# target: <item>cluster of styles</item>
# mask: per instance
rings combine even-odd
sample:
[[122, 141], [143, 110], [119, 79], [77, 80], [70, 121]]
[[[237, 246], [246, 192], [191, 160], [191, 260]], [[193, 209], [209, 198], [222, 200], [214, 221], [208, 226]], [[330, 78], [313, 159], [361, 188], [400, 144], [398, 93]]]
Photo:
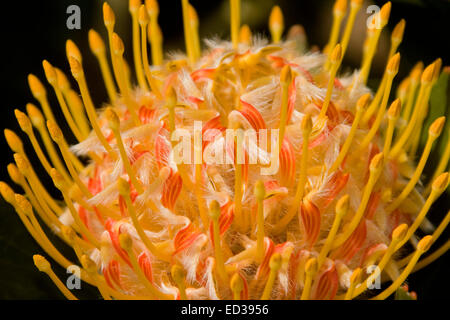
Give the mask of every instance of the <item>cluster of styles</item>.
[[[434, 143], [444, 129], [445, 117], [437, 118], [428, 128], [428, 138], [422, 151], [419, 147], [422, 127], [428, 112], [431, 90], [441, 73], [449, 73], [439, 58], [428, 66], [418, 63], [399, 87], [395, 101], [389, 99], [400, 62], [399, 48], [406, 23], [401, 20], [392, 31], [390, 50], [384, 74], [379, 86], [373, 93], [366, 85], [380, 36], [389, 18], [392, 3], [388, 2], [372, 18], [374, 23], [368, 28], [361, 68], [352, 74], [339, 77], [339, 70], [350, 40], [356, 16], [362, 6], [362, 0], [337, 0], [333, 10], [333, 23], [328, 44], [324, 50], [309, 49], [302, 26], [293, 26], [284, 38], [283, 16], [279, 7], [274, 7], [269, 20], [271, 41], [253, 36], [249, 27], [240, 23], [240, 0], [231, 0], [231, 41], [206, 40], [203, 50], [199, 39], [197, 14], [187, 0], [182, 0], [186, 53], [164, 58], [162, 46], [163, 40], [158, 21], [159, 8], [156, 0], [130, 0], [129, 9], [132, 19], [133, 62], [136, 84], [124, 56], [124, 43], [114, 30], [115, 14], [106, 2], [102, 8], [108, 37], [109, 49], [95, 30], [89, 32], [90, 47], [99, 64], [109, 98], [105, 108], [97, 110], [89, 94], [98, 88], [86, 82], [81, 52], [71, 40], [66, 43], [67, 60], [80, 93], [74, 90], [65, 74], [47, 61], [43, 62], [45, 75], [58, 101], [70, 132], [59, 127], [52, 112], [44, 85], [33, 75], [28, 76], [29, 86], [41, 109], [30, 103], [25, 112], [14, 110], [21, 128], [31, 142], [40, 163], [31, 163], [19, 137], [9, 129], [4, 131], [15, 160], [7, 168], [12, 180], [23, 189], [24, 194], [17, 194], [6, 182], [0, 182], [0, 193], [16, 210], [28, 231], [51, 258], [65, 268], [74, 265], [51, 243], [40, 224], [44, 224], [73, 249], [79, 261], [81, 279], [97, 288], [104, 299], [320, 299], [387, 298], [401, 286], [410, 273], [427, 265], [448, 250], [448, 243], [419, 262], [420, 256], [431, 247], [450, 221], [450, 213], [436, 227], [426, 217], [432, 204], [448, 186], [447, 166], [450, 152], [449, 145], [427, 186], [420, 181]], [[251, 163], [247, 160], [260, 147], [246, 143], [239, 134], [226, 143], [226, 154], [232, 161], [224, 164], [204, 163], [201, 155], [208, 147], [223, 144], [226, 129], [277, 130], [278, 171], [267, 174], [260, 173], [265, 162]], [[195, 163], [176, 162], [172, 134], [181, 128], [192, 132], [197, 121], [202, 122], [202, 146], [193, 148]], [[38, 269], [48, 275], [68, 299], [77, 299], [54, 273], [45, 257], [34, 255], [34, 261]], [[39, 180], [35, 170], [41, 164], [62, 196], [56, 200]], [[371, 284], [378, 278], [389, 283], [384, 290], [370, 293]], [[78, 141], [69, 147], [67, 132]], [[348, 17], [341, 36], [339, 31], [348, 10]], [[415, 232], [429, 234], [419, 239]], [[236, 162], [239, 153], [245, 160]]]

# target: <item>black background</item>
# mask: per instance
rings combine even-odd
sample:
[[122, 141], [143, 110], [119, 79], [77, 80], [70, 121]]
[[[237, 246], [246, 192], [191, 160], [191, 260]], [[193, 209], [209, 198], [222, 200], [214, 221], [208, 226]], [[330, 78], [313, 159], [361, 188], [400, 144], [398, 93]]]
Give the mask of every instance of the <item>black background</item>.
[[[1, 7], [0, 30], [1, 128], [9, 128], [20, 133], [13, 111], [16, 107], [23, 110], [27, 102], [36, 103], [28, 89], [27, 76], [30, 72], [44, 79], [41, 61], [46, 59], [70, 74], [65, 57], [65, 41], [69, 38], [75, 41], [83, 52], [87, 77], [95, 103], [99, 107], [106, 98], [106, 91], [101, 83], [101, 79], [95, 59], [89, 51], [87, 40], [88, 29], [93, 28], [105, 35], [101, 11], [102, 1], [92, 0], [42, 0], [38, 1], [3, 1]], [[12, 209], [1, 198], [0, 203], [0, 299], [59, 299], [63, 297], [47, 277], [36, 270], [32, 261], [32, 255], [36, 253], [44, 254], [27, 232]], [[392, 29], [402, 17], [407, 21], [405, 37], [400, 49], [402, 56], [401, 69], [398, 78], [402, 78], [417, 61], [422, 60], [426, 64], [441, 56], [445, 66], [449, 64], [450, 1], [444, 0], [399, 0], [394, 2], [388, 29]], [[287, 27], [299, 22], [304, 26], [310, 43], [323, 47], [327, 41], [331, 23], [331, 9], [334, 1], [318, 0], [241, 0], [248, 5], [243, 10], [243, 22], [250, 24], [252, 31], [268, 35], [266, 25], [272, 4], [278, 4], [283, 10]], [[448, 273], [450, 263], [448, 252], [444, 257], [424, 270], [412, 275], [408, 281], [411, 289], [417, 291], [419, 299], [449, 298], [450, 277]], [[201, 37], [215, 36], [229, 37], [227, 0], [190, 0], [200, 16]], [[180, 0], [160, 0], [160, 24], [164, 34], [165, 50], [182, 50], [184, 46]], [[126, 0], [112, 0], [111, 4], [115, 10], [118, 18], [117, 29], [128, 49], [127, 57], [131, 64], [130, 21]], [[344, 62], [349, 69], [359, 67], [362, 42], [354, 39], [362, 39], [366, 27], [361, 24], [353, 33], [349, 51]], [[66, 8], [73, 3], [81, 7], [81, 30], [68, 30], [66, 26]], [[0, 179], [10, 182], [5, 166], [12, 161], [12, 154], [2, 136], [0, 140]], [[375, 62], [370, 84], [375, 84], [383, 69], [389, 36], [385, 31], [385, 38]], [[448, 196], [435, 203], [431, 218], [438, 221], [449, 207]], [[99, 298], [98, 292], [83, 283], [83, 290], [76, 294], [83, 298]], [[65, 277], [64, 271], [53, 263], [55, 270], [61, 277]], [[361, 9], [360, 18], [363, 24], [368, 15]], [[55, 99], [48, 87], [51, 105], [56, 106]], [[50, 180], [43, 180], [46, 185], [51, 186]], [[70, 250], [61, 249], [70, 257]], [[375, 1], [379, 6], [385, 2]], [[34, 156], [29, 152], [32, 161]], [[27, 150], [32, 149], [26, 144]]]

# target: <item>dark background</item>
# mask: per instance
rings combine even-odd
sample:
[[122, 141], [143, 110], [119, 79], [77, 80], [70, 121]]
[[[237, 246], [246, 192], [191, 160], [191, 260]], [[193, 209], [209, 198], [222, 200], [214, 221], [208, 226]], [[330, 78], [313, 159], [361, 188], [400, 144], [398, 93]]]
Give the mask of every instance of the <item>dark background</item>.
[[[94, 86], [102, 81], [95, 59], [90, 52], [87, 40], [88, 29], [93, 28], [105, 35], [101, 12], [102, 0], [41, 0], [37, 1], [5, 1], [2, 5], [3, 14], [0, 20], [0, 51], [2, 55], [0, 62], [1, 88], [1, 128], [9, 128], [20, 133], [13, 111], [16, 107], [23, 110], [27, 102], [36, 103], [28, 89], [27, 74], [32, 73], [43, 79], [42, 60], [46, 59], [70, 75], [68, 64], [65, 59], [65, 42], [69, 37], [78, 44], [84, 55], [84, 65], [94, 101], [98, 107], [107, 99], [103, 85]], [[11, 207], [0, 198], [0, 299], [58, 299], [63, 298], [48, 277], [36, 270], [31, 256], [36, 253], [45, 254], [28, 234]], [[445, 65], [449, 64], [450, 1], [444, 0], [392, 0], [393, 7], [388, 29], [392, 29], [402, 17], [407, 21], [404, 40], [399, 50], [402, 55], [401, 68], [398, 79], [403, 78], [417, 61], [422, 60], [426, 65], [441, 56]], [[267, 21], [272, 6], [277, 3], [284, 11], [286, 28], [298, 22], [304, 26], [310, 43], [322, 47], [326, 44], [331, 24], [331, 12], [334, 1], [322, 0], [242, 0], [242, 23], [248, 23], [254, 33], [268, 34]], [[409, 276], [409, 287], [418, 293], [419, 299], [450, 298], [449, 253], [426, 269]], [[214, 36], [229, 37], [229, 13], [228, 0], [190, 0], [199, 13], [202, 38]], [[180, 0], [160, 0], [161, 15], [159, 19], [164, 35], [165, 51], [184, 50]], [[344, 63], [349, 70], [360, 65], [362, 43], [364, 39], [367, 1], [360, 13]], [[131, 64], [130, 20], [127, 0], [109, 0], [118, 18], [116, 30], [123, 37], [128, 50], [126, 54]], [[369, 84], [376, 84], [382, 72], [389, 45], [389, 32], [383, 32], [379, 52], [376, 57]], [[81, 30], [68, 30], [66, 26], [66, 8], [73, 3], [81, 7]], [[1, 158], [0, 179], [10, 183], [5, 166], [14, 160], [2, 135], [0, 139]], [[444, 196], [434, 206], [431, 219], [438, 222], [449, 207], [448, 196]], [[83, 283], [83, 290], [76, 295], [83, 298], [99, 298], [97, 291]], [[66, 277], [64, 271], [53, 262], [54, 269], [60, 277]], [[56, 101], [48, 85], [50, 103], [55, 107]], [[29, 144], [25, 143], [30, 158], [35, 160]], [[66, 255], [71, 256], [70, 250], [61, 249]], [[43, 179], [47, 186], [52, 186], [51, 181]], [[385, 2], [375, 1], [379, 6]], [[50, 234], [50, 239], [58, 240]], [[62, 115], [56, 112], [57, 118]]]

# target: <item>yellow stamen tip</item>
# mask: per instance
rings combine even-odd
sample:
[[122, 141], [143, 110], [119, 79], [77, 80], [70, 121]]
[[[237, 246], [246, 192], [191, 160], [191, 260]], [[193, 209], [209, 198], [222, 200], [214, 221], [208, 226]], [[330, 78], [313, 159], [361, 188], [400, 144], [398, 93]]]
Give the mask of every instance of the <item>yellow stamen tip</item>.
[[70, 89], [70, 84], [65, 74], [58, 68], [54, 68], [57, 78], [57, 85], [60, 90], [65, 93], [66, 92]]
[[439, 58], [434, 61], [435, 66], [434, 70], [433, 79], [436, 81], [439, 77], [440, 72], [441, 70], [442, 64], [442, 60], [443, 59]]
[[129, 10], [132, 14], [136, 13], [139, 9], [139, 8], [141, 5], [141, 0], [129, 0]]
[[17, 134], [11, 130], [7, 129], [4, 130], [4, 135], [7, 143], [10, 148], [13, 152], [20, 153], [23, 151], [23, 144], [21, 140]]
[[190, 4], [189, 3], [188, 10], [188, 17], [191, 22], [192, 25], [194, 26], [198, 26], [199, 21], [197, 13], [194, 7]]
[[66, 188], [66, 182], [61, 174], [54, 168], [52, 168], [50, 172], [50, 175], [55, 186], [60, 190], [65, 190]]
[[354, 6], [360, 7], [362, 4], [364, 0], [351, 0], [351, 5]]
[[252, 39], [252, 33], [250, 27], [248, 26], [249, 25], [243, 24], [240, 30], [239, 37], [241, 43], [244, 43], [248, 45], [251, 45]]
[[19, 194], [15, 194], [15, 201], [19, 209], [28, 216], [31, 216], [33, 213], [33, 208], [31, 204], [23, 195]]
[[417, 249], [423, 252], [427, 252], [433, 243], [433, 237], [430, 235], [428, 235], [426, 236], [420, 240], [417, 246]]
[[220, 205], [217, 200], [213, 200], [210, 205], [209, 208], [209, 212], [211, 219], [215, 220], [219, 218], [220, 214]]
[[34, 104], [30, 103], [29, 102], [26, 106], [26, 109], [31, 121], [35, 127], [40, 127], [42, 126], [44, 122], [44, 118], [41, 112]]
[[350, 202], [350, 198], [348, 194], [346, 194], [339, 199], [336, 205], [336, 213], [341, 219], [347, 214], [349, 207]]
[[366, 109], [369, 104], [371, 98], [371, 94], [369, 93], [362, 95], [358, 100], [356, 105], [357, 111], [363, 111]]
[[15, 196], [14, 192], [8, 184], [2, 181], [0, 181], [0, 193], [4, 199], [6, 201], [11, 204], [15, 204]]
[[396, 75], [398, 71], [400, 62], [400, 55], [401, 54], [397, 53], [389, 60], [387, 67], [387, 72], [391, 75]]
[[28, 133], [29, 132], [32, 130], [32, 124], [30, 120], [26, 114], [21, 111], [17, 109], [15, 109], [14, 112], [19, 125], [23, 131]]
[[336, 0], [335, 5], [334, 3], [333, 11], [334, 15], [343, 15], [346, 13], [347, 9], [347, 0]]
[[63, 135], [61, 130], [55, 121], [49, 120], [47, 122], [47, 127], [49, 131], [51, 138], [57, 143], [59, 143], [63, 141]]
[[389, 19], [392, 5], [390, 1], [383, 5], [383, 6], [379, 12], [382, 26], [383, 27], [387, 24]]
[[68, 61], [70, 57], [72, 57], [79, 61], [81, 64], [82, 62], [82, 56], [80, 51], [76, 44], [71, 40], [70, 39], [66, 41], [66, 54]]
[[62, 224], [60, 227], [62, 234], [66, 240], [70, 243], [73, 243], [74, 240], [76, 235], [74, 230], [70, 227]]
[[114, 26], [115, 22], [115, 16], [114, 12], [107, 2], [106, 1], [103, 5], [103, 15], [104, 23], [106, 27], [110, 27]]
[[404, 35], [405, 25], [406, 27], [406, 22], [403, 18], [395, 27], [392, 33], [391, 38], [392, 42], [398, 43], [402, 41]]
[[79, 61], [76, 59], [72, 57], [69, 57], [69, 62], [72, 74], [75, 79], [80, 79], [84, 74], [82, 67]]
[[389, 119], [398, 119], [399, 115], [400, 117], [401, 107], [401, 101], [400, 99], [396, 99], [391, 105], [388, 111], [388, 115]]
[[270, 259], [269, 264], [270, 269], [274, 271], [278, 271], [281, 267], [282, 261], [282, 257], [280, 253], [277, 252], [273, 254], [272, 255]]
[[426, 84], [426, 83], [430, 83], [432, 81], [434, 74], [435, 63], [433, 63], [426, 67], [422, 74], [421, 81], [421, 83]]
[[124, 45], [122, 40], [118, 35], [117, 33], [113, 33], [112, 38], [112, 47], [115, 55], [122, 55], [124, 52]]
[[13, 156], [15, 160], [15, 162], [20, 172], [25, 175], [28, 175], [30, 167], [30, 165], [29, 163], [21, 154], [15, 153]]
[[47, 60], [43, 60], [42, 64], [44, 69], [45, 75], [46, 77], [48, 82], [52, 85], [56, 84], [57, 78], [56, 72], [54, 68]]
[[130, 186], [128, 182], [124, 179], [123, 178], [119, 178], [117, 182], [117, 184], [119, 192], [120, 195], [126, 197], [129, 195], [130, 191]]
[[311, 116], [310, 114], [305, 114], [305, 115], [302, 120], [301, 125], [302, 131], [304, 135], [308, 135], [311, 133], [313, 125], [312, 121]]
[[146, 0], [145, 3], [145, 5], [148, 11], [148, 14], [151, 16], [157, 16], [159, 13], [159, 5], [157, 1], [158, 0]]
[[264, 200], [266, 193], [264, 183], [260, 180], [258, 180], [255, 184], [254, 194], [257, 200], [260, 201]]
[[382, 169], [383, 168], [384, 158], [384, 153], [382, 152], [374, 156], [370, 163], [370, 170], [371, 172], [375, 172]]
[[150, 20], [148, 12], [145, 6], [146, 5], [141, 5], [139, 9], [138, 18], [139, 24], [144, 27], [148, 24]]
[[392, 239], [393, 241], [397, 241], [403, 239], [405, 236], [408, 230], [408, 225], [406, 224], [401, 224], [397, 228], [396, 227], [392, 233]]
[[32, 74], [29, 74], [28, 77], [28, 83], [33, 96], [38, 100], [43, 97], [46, 93], [45, 87], [44, 87], [42, 83], [37, 77]]
[[133, 245], [133, 241], [131, 237], [128, 233], [121, 233], [119, 236], [119, 241], [121, 248], [128, 252], [131, 251]]
[[284, 30], [284, 18], [281, 10], [279, 6], [274, 6], [271, 12], [269, 19], [269, 28], [273, 38], [274, 42], [278, 42], [279, 41]]
[[333, 63], [339, 62], [341, 59], [342, 53], [342, 49], [341, 44], [337, 44], [334, 48], [332, 52], [330, 57], [330, 61]]
[[51, 267], [50, 263], [42, 256], [40, 255], [33, 255], [33, 260], [35, 265], [39, 271], [47, 273], [49, 270], [50, 272]]
[[242, 279], [237, 272], [232, 277], [230, 281], [230, 287], [232, 291], [236, 293], [240, 293], [244, 288], [244, 284]]
[[281, 82], [289, 84], [292, 82], [292, 78], [293, 76], [291, 67], [289, 65], [285, 65], [282, 69], [281, 71], [280, 80]]
[[446, 172], [440, 175], [433, 181], [432, 188], [434, 191], [441, 192], [447, 188], [449, 181], [449, 174], [450, 173]]
[[105, 110], [104, 114], [108, 122], [109, 127], [113, 130], [119, 130], [120, 126], [120, 120], [116, 112], [110, 107], [109, 107]]
[[23, 180], [23, 176], [20, 172], [15, 164], [10, 163], [7, 167], [7, 169], [8, 173], [11, 178], [16, 184], [21, 184], [19, 183]]
[[312, 275], [316, 273], [318, 268], [317, 259], [318, 258], [313, 257], [308, 260], [305, 265], [305, 272], [310, 275]]
[[89, 45], [91, 50], [94, 55], [99, 55], [105, 52], [106, 48], [105, 49], [105, 44], [99, 33], [92, 29], [90, 29], [88, 35]]
[[441, 134], [443, 130], [445, 124], [446, 118], [447, 117], [443, 116], [435, 120], [431, 125], [429, 129], [429, 135], [435, 138], [439, 137]]

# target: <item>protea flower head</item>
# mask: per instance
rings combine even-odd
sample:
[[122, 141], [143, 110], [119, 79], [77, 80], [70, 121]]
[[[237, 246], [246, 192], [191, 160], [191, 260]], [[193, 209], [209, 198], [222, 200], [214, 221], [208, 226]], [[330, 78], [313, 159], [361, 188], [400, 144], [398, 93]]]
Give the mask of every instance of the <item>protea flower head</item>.
[[[440, 58], [428, 66], [418, 63], [400, 86], [395, 100], [389, 99], [400, 63], [399, 49], [406, 22], [401, 20], [392, 33], [388, 62], [380, 85], [373, 93], [366, 85], [379, 38], [390, 17], [391, 3], [387, 2], [374, 17], [367, 34], [362, 65], [353, 74], [340, 76], [339, 71], [362, 0], [336, 0], [333, 12], [334, 22], [325, 51], [308, 50], [301, 26], [292, 26], [285, 39], [283, 16], [279, 7], [274, 7], [269, 20], [271, 41], [252, 36], [249, 26], [240, 26], [240, 0], [231, 0], [231, 41], [208, 40], [202, 51], [198, 33], [199, 23], [195, 10], [186, 0], [182, 0], [186, 53], [164, 57], [157, 0], [129, 0], [132, 19], [133, 58], [137, 86], [124, 58], [124, 43], [114, 30], [115, 14], [106, 2], [103, 9], [109, 49], [95, 30], [89, 32], [89, 45], [98, 62], [110, 100], [103, 109], [96, 109], [90, 96], [96, 86], [86, 81], [81, 53], [72, 41], [67, 42], [67, 58], [78, 89], [72, 88], [63, 71], [44, 60], [43, 68], [52, 93], [33, 74], [28, 77], [30, 88], [41, 108], [29, 103], [25, 112], [14, 110], [18, 121], [41, 163], [31, 163], [18, 135], [5, 129], [6, 140], [14, 153], [14, 161], [7, 168], [12, 180], [23, 189], [24, 195], [15, 193], [4, 181], [0, 184], [1, 195], [14, 207], [28, 231], [54, 261], [65, 268], [79, 264], [81, 280], [97, 287], [104, 299], [318, 299], [387, 298], [400, 287], [411, 272], [429, 264], [448, 249], [448, 242], [433, 254], [418, 262], [447, 226], [450, 214], [435, 228], [425, 217], [431, 206], [448, 185], [449, 144], [429, 184], [423, 186], [420, 180], [434, 143], [444, 129], [445, 117], [438, 118], [427, 128], [423, 128], [431, 90], [442, 71]], [[73, 249], [79, 261], [70, 261], [53, 245], [39, 224], [43, 222]], [[47, 273], [67, 298], [76, 299], [55, 274], [46, 258], [35, 254], [34, 261], [39, 270]], [[41, 164], [62, 196], [53, 199], [34, 171]], [[55, 93], [66, 121], [57, 125], [46, 95]], [[366, 291], [378, 277], [392, 283], [370, 296]], [[414, 163], [421, 130], [429, 130], [425, 149]], [[79, 143], [70, 147], [59, 125], [68, 126]], [[343, 33], [338, 34], [348, 6], [349, 15]], [[419, 239], [415, 232], [430, 234]]]

